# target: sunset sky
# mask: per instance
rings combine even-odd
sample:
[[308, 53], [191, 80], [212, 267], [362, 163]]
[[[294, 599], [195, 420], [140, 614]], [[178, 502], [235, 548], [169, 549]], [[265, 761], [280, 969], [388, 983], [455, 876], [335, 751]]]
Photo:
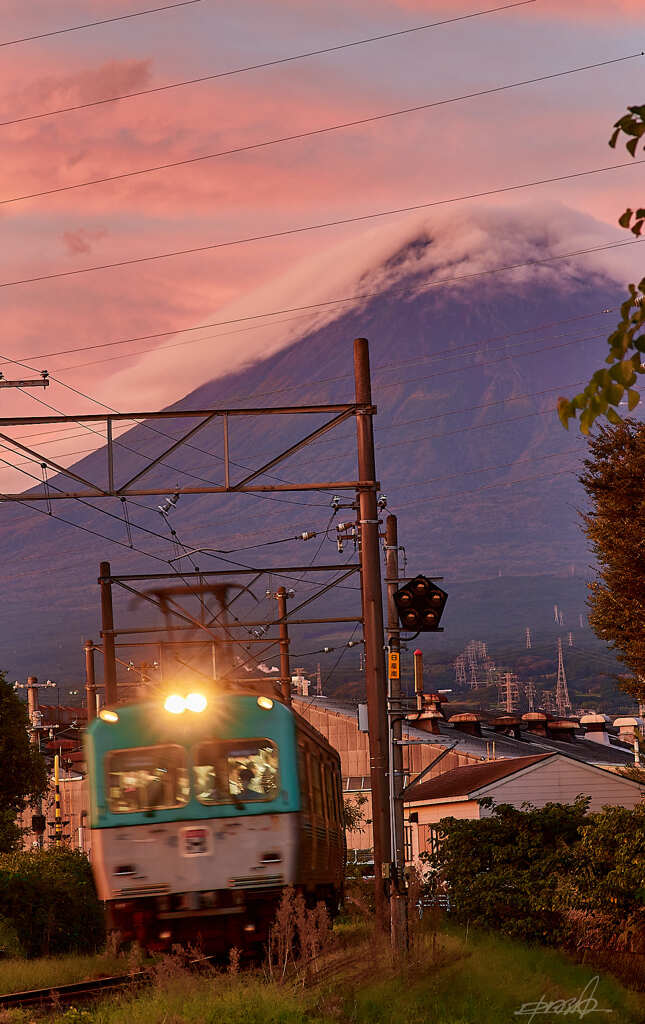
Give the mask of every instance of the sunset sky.
[[[374, 222], [333, 228], [126, 267], [13, 286], [9, 282], [365, 214], [625, 162], [625, 151], [606, 146], [612, 124], [629, 103], [641, 103], [645, 57], [353, 128], [124, 180], [16, 202], [15, 197], [311, 130], [638, 53], [642, 44], [642, 3], [637, 0], [541, 0], [508, 10], [357, 47], [195, 85], [2, 126], [0, 289], [3, 356], [31, 364], [121, 411], [166, 404], [227, 367], [230, 342], [218, 346], [213, 329], [203, 332], [208, 342], [177, 348], [172, 336], [110, 348], [47, 355], [196, 325], [276, 309], [275, 274], [296, 273], [302, 261], [323, 261], [316, 296], [332, 298], [341, 281], [335, 246], [351, 261], [374, 236]], [[216, 73], [495, 7], [495, 3], [406, 0], [227, 3], [205, 0], [176, 9], [1, 48], [0, 121], [4, 122], [130, 92]], [[484, 200], [522, 207], [558, 202], [597, 219], [597, 244], [625, 237], [615, 223], [625, 206], [642, 200], [642, 165]], [[3, 42], [154, 7], [140, 0], [30, 0], [1, 0]], [[66, 412], [98, 409], [55, 383], [35, 396]], [[44, 413], [31, 397], [3, 391], [5, 416]], [[236, 336], [236, 359], [257, 358], [259, 330]], [[621, 260], [619, 276], [642, 277], [642, 257], [636, 245]], [[48, 449], [53, 458], [74, 449], [64, 440]], [[383, 229], [395, 234], [403, 220], [388, 217]], [[1, 368], [8, 378], [28, 372], [5, 363]], [[303, 289], [295, 278], [291, 305], [302, 301]], [[152, 361], [144, 353], [169, 346]], [[278, 297], [289, 304], [288, 287]]]

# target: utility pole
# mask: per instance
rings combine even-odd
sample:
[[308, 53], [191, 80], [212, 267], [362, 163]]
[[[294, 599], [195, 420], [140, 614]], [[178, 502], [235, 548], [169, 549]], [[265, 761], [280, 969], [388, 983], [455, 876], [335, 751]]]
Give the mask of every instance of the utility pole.
[[99, 579], [101, 599], [102, 624], [101, 635], [103, 642], [104, 670], [105, 701], [108, 706], [117, 702], [117, 684], [113, 609], [112, 597], [111, 572], [110, 562], [101, 562]]
[[287, 592], [285, 586], [280, 586], [276, 593], [276, 597], [278, 610], [279, 628], [280, 671], [283, 700], [288, 707], [291, 703], [291, 676], [289, 658], [289, 641], [287, 619]]
[[[55, 683], [49, 680], [43, 684], [39, 683], [37, 676], [28, 676], [26, 684], [14, 682], [14, 690], [27, 689], [28, 714], [30, 725], [30, 743], [40, 752], [41, 747], [42, 715], [39, 704], [38, 689], [54, 687]], [[43, 802], [41, 797], [37, 805], [36, 813], [32, 815], [32, 830], [37, 837], [38, 848], [42, 849], [44, 844], [44, 834], [46, 826], [46, 820], [43, 814]]]
[[384, 650], [384, 632], [379, 543], [379, 528], [373, 428], [373, 418], [368, 340], [359, 337], [354, 344], [355, 401], [361, 408], [356, 417], [357, 431], [359, 531], [360, 536], [361, 590], [365, 654], [365, 673], [367, 697], [374, 852], [376, 924], [382, 929], [385, 925], [385, 893], [383, 885], [383, 864], [390, 851], [390, 830], [387, 776], [388, 756], [388, 731]]
[[387, 628], [389, 656], [388, 663], [390, 743], [391, 749], [390, 761], [391, 777], [390, 791], [392, 795], [392, 858], [393, 864], [390, 894], [390, 915], [392, 948], [396, 954], [404, 955], [408, 948], [407, 899], [405, 884], [404, 806], [401, 794], [403, 786], [403, 757], [400, 665], [400, 633], [398, 613], [394, 597], [399, 585], [398, 532], [397, 517], [391, 513], [386, 520], [385, 544], [388, 621]]
[[95, 673], [94, 650], [94, 645], [92, 640], [87, 640], [84, 646], [86, 671], [86, 687], [87, 717], [88, 725], [96, 716], [96, 690]]

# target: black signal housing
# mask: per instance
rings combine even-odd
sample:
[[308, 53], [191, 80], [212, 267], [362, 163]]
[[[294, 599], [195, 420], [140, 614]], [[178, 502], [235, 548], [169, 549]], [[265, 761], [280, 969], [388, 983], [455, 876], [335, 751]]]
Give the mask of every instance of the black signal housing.
[[441, 631], [439, 624], [448, 596], [446, 592], [425, 576], [419, 575], [409, 581], [393, 595], [402, 629], [414, 632], [428, 632]]

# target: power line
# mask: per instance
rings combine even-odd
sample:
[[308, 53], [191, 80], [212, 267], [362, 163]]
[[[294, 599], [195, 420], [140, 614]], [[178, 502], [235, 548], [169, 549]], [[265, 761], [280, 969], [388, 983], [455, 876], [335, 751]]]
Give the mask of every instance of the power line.
[[[456, 197], [417, 204], [411, 206], [376, 212], [323, 222], [199, 246], [104, 264], [1, 282], [0, 289], [77, 276], [95, 272], [151, 262], [262, 241], [271, 240], [304, 233], [408, 213], [474, 199], [481, 198], [538, 186], [636, 166], [643, 164], [645, 160], [635, 160], [627, 162], [511, 185]], [[624, 245], [636, 244], [644, 239], [635, 239], [606, 246], [589, 248], [569, 255], [576, 255]], [[488, 272], [478, 272], [468, 275], [461, 275], [460, 279], [475, 277]], [[520, 266], [535, 264], [549, 260], [536, 260]], [[550, 257], [551, 260], [565, 257]]]
[[475, 468], [456, 473], [435, 477], [424, 480], [405, 483], [397, 485], [397, 491], [409, 487], [419, 487], [463, 476], [469, 476], [478, 473], [494, 471], [511, 467], [516, 465], [554, 458], [559, 458], [571, 454], [579, 454], [580, 446], [576, 448], [570, 448], [560, 452], [555, 452], [547, 454], [514, 460], [504, 463], [495, 465]]
[[202, 83], [301, 60], [371, 43], [411, 34], [489, 14], [496, 13], [527, 5], [536, 0], [520, 0], [518, 2], [435, 22], [349, 42], [268, 61], [169, 84], [117, 95], [101, 99], [24, 116], [0, 123], [0, 127], [12, 125], [74, 111], [96, 107], [127, 99], [144, 96]]
[[158, 13], [202, 2], [199, 0], [181, 0], [172, 4], [87, 23], [17, 38], [0, 43], [1, 48], [52, 37], [121, 21], [132, 19], [151, 14]]
[[[307, 311], [331, 305], [362, 300], [382, 293], [377, 291], [371, 291], [303, 306], [264, 312], [245, 317], [213, 322], [193, 327], [178, 328], [172, 330], [95, 344], [57, 350], [25, 356], [25, 360], [41, 360], [58, 356], [95, 350], [209, 329], [287, 313]], [[614, 312], [617, 307], [607, 307], [595, 312], [550, 322], [517, 332], [513, 332], [478, 341], [472, 345], [480, 345], [560, 325]], [[127, 358], [133, 355], [204, 342], [237, 332], [226, 332], [197, 339], [193, 339], [168, 346], [159, 346], [155, 349], [141, 350], [124, 354], [117, 358]], [[414, 365], [415, 361], [381, 364], [374, 367], [375, 371], [406, 365]], [[312, 383], [334, 382], [351, 377], [351, 373], [331, 378], [319, 379]], [[27, 363], [0, 357], [0, 366], [9, 363], [23, 366], [34, 369]], [[245, 329], [270, 326], [301, 318], [297, 317], [281, 321], [273, 321]], [[441, 353], [456, 352], [463, 350], [452, 348], [439, 351], [421, 359], [433, 358]], [[310, 385], [290, 385], [277, 390], [284, 391]], [[89, 362], [60, 369], [67, 370], [94, 364]], [[402, 285], [391, 289], [394, 294], [403, 290]], [[254, 397], [252, 396], [231, 396], [237, 399]], [[275, 392], [263, 392], [267, 394]]]
[[532, 78], [425, 103], [307, 131], [292, 134], [181, 159], [74, 183], [49, 188], [0, 200], [0, 206], [12, 204], [141, 176], [268, 148], [278, 145], [319, 136], [425, 111], [470, 99], [482, 97], [587, 71], [601, 68], [643, 56], [643, 51], [612, 59]]
[[503, 488], [523, 483], [551, 479], [564, 474], [571, 474], [572, 468], [555, 471], [554, 473], [498, 483], [483, 485], [477, 488], [455, 492], [443, 495], [432, 496], [392, 507], [392, 511], [399, 511], [416, 505], [453, 498], [480, 492], [484, 490]]

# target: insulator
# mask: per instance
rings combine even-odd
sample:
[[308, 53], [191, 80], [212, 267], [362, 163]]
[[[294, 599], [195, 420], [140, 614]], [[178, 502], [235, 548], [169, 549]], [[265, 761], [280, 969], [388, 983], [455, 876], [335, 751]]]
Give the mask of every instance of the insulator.
[[314, 531], [306, 531], [299, 535], [299, 539], [306, 541], [315, 538], [318, 534]]

